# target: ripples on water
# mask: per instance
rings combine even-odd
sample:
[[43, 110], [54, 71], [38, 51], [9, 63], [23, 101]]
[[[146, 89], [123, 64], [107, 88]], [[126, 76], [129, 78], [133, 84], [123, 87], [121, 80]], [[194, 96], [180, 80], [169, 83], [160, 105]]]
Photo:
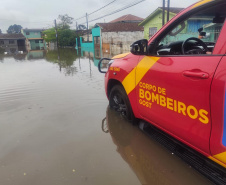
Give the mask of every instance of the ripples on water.
[[94, 64], [94, 57], [87, 58], [86, 56], [80, 57], [75, 50], [61, 50], [59, 54], [61, 58], [58, 60], [58, 51], [50, 51], [46, 53], [42, 51], [31, 52], [26, 56], [25, 54], [23, 60], [20, 56], [20, 60], [15, 60], [15, 57], [4, 57], [0, 64], [0, 104], [1, 102], [0, 112], [9, 111], [24, 106], [31, 101], [35, 101], [32, 99], [47, 99], [53, 96], [59, 96], [55, 99], [59, 99], [66, 94], [70, 92], [70, 97], [72, 93], [76, 96], [82, 99], [89, 97], [88, 99], [95, 101], [95, 97], [92, 96], [94, 90], [103, 90], [103, 76], [98, 72], [97, 68]]
[[[104, 75], [98, 72], [97, 67], [98, 60], [93, 53], [85, 52], [79, 54], [76, 50], [64, 49], [59, 52], [55, 51], [41, 52], [37, 51], [31, 52], [27, 55], [13, 56], [0, 56], [0, 184], [7, 185], [44, 185], [59, 184], [98, 185], [105, 184], [109, 185], [122, 184], [127, 184], [131, 185], [155, 183], [160, 184], [168, 184], [173, 183], [182, 185], [184, 180], [189, 183], [208, 184], [206, 180], [186, 166], [183, 162], [179, 162], [163, 150], [154, 144], [136, 128], [133, 127], [121, 119], [119, 115], [107, 111], [108, 128], [112, 130], [107, 134], [101, 130], [101, 121], [106, 115], [106, 109], [108, 102], [104, 90]], [[165, 162], [161, 163], [160, 153]], [[172, 166], [176, 165], [175, 170]], [[178, 173], [181, 177], [177, 177]]]

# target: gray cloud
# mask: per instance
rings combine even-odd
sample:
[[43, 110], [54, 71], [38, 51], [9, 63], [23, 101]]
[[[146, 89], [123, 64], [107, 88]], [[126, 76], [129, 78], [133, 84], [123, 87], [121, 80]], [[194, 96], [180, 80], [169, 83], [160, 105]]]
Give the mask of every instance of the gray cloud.
[[[85, 0], [1, 0], [0, 13], [0, 28], [5, 32], [10, 25], [15, 24], [19, 24], [24, 27], [31, 28], [38, 28], [49, 27], [53, 25], [53, 20], [57, 18], [59, 14], [67, 14], [74, 18], [78, 18], [85, 15], [86, 11], [88, 13], [95, 11], [113, 0], [89, 0], [83, 1]], [[113, 15], [108, 17], [103, 18], [97, 21], [96, 22], [107, 22], [123, 15], [128, 14], [133, 14], [137, 16], [145, 18], [146, 17], [159, 6], [162, 6], [162, 0], [147, 0], [135, 6]], [[187, 7], [198, 0], [171, 0], [171, 6], [178, 7]], [[116, 9], [126, 3], [131, 1], [127, 0], [117, 0], [117, 4], [112, 4], [112, 9], [114, 8]], [[105, 9], [105, 12], [110, 10], [110, 6]], [[84, 21], [85, 19], [77, 21], [78, 23]], [[91, 24], [96, 24], [93, 21]], [[102, 12], [104, 13], [104, 8]], [[101, 15], [101, 12], [98, 13]]]

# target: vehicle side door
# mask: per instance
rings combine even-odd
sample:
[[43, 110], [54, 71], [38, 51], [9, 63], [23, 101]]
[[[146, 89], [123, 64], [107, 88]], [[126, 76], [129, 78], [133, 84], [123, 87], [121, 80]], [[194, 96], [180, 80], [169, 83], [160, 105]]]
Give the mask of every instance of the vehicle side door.
[[[192, 35], [188, 30], [190, 16], [188, 20], [187, 18], [179, 25], [184, 28], [180, 31], [176, 24], [175, 27], [177, 34], [174, 35], [171, 30], [161, 38], [158, 46], [156, 46], [156, 55], [144, 56], [140, 62], [144, 65], [138, 65], [136, 73], [136, 80], [137, 85], [136, 92], [138, 109], [142, 118], [152, 123], [158, 127], [172, 135], [176, 138], [191, 146], [206, 155], [210, 155], [210, 149], [209, 142], [211, 131], [211, 119], [210, 96], [211, 83], [218, 65], [222, 57], [218, 50], [214, 49], [210, 55], [202, 53], [201, 54], [200, 45], [189, 42], [192, 47], [185, 53], [183, 55], [182, 50], [184, 41], [191, 37]], [[216, 42], [219, 35], [220, 34], [215, 32], [210, 35], [210, 40], [214, 38]], [[214, 26], [211, 22], [207, 22], [202, 25]], [[196, 19], [200, 14], [196, 14]], [[194, 20], [193, 16], [190, 20]], [[198, 33], [193, 32], [198, 36]], [[213, 16], [209, 21], [214, 18]], [[218, 35], [216, 39], [216, 34]]]
[[225, 167], [226, 167], [226, 55], [226, 34], [225, 36], [226, 30], [226, 23], [221, 31], [225, 34], [221, 34], [219, 38], [218, 50], [223, 54], [225, 54], [222, 58], [219, 64], [215, 73], [211, 87], [211, 96], [210, 100], [211, 108], [212, 128], [210, 142], [211, 157], [210, 158], [217, 162]]

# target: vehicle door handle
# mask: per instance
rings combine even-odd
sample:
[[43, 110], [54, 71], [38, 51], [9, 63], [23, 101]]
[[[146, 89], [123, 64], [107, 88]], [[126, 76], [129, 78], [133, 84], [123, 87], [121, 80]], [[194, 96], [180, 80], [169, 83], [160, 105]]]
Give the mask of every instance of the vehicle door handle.
[[187, 77], [199, 78], [204, 79], [208, 79], [209, 78], [209, 74], [205, 72], [201, 71], [185, 71], [184, 70], [183, 75]]

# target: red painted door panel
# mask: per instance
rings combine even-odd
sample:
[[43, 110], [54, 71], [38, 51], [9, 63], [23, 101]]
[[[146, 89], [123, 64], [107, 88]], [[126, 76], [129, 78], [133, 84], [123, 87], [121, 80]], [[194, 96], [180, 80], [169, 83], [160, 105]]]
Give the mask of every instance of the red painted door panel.
[[[139, 111], [142, 117], [148, 121], [152, 122], [177, 138], [194, 147], [204, 154], [210, 154], [209, 145], [209, 141], [211, 129], [210, 106], [210, 91], [211, 83], [214, 73], [221, 58], [221, 56], [213, 56], [207, 55], [205, 56], [184, 56], [160, 57], [157, 61], [144, 75], [138, 84], [136, 90], [137, 102]], [[137, 68], [137, 74], [141, 73], [145, 69], [141, 68]], [[147, 62], [152, 60], [151, 57], [146, 58]]]
[[211, 108], [212, 122], [213, 126], [212, 129], [210, 147], [212, 156], [224, 163], [226, 166], [226, 72], [226, 57], [224, 56], [221, 61], [218, 67], [212, 83], [211, 92]]

